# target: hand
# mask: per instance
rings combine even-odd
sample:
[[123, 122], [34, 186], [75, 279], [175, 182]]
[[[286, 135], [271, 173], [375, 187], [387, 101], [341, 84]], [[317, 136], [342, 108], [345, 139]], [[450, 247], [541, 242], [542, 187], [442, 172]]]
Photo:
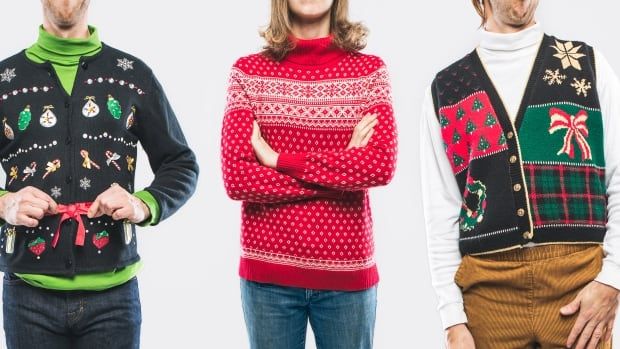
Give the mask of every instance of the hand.
[[573, 315], [579, 310], [579, 315], [569, 335], [566, 346], [572, 348], [576, 342], [575, 349], [595, 349], [600, 342], [605, 342], [611, 339], [616, 312], [618, 305], [618, 299], [619, 291], [612, 287], [592, 280], [587, 286], [583, 288], [572, 302], [561, 308], [560, 313], [565, 316]]
[[22, 189], [14, 193], [7, 193], [0, 198], [0, 217], [10, 224], [16, 226], [24, 226], [32, 228], [39, 225], [39, 220], [43, 218], [46, 214], [57, 214], [57, 203], [47, 194], [36, 188], [30, 186]]
[[92, 218], [99, 217], [105, 214], [111, 217], [115, 220], [128, 220], [133, 223], [141, 223], [150, 217], [150, 211], [144, 202], [131, 194], [117, 184], [113, 184], [111, 187], [99, 195], [92, 204], [88, 212], [87, 217]]
[[253, 149], [260, 164], [267, 167], [272, 168], [276, 168], [279, 154], [272, 149], [270, 145], [266, 142], [262, 136], [258, 123], [254, 120], [253, 128], [253, 132], [251, 138], [251, 142]]
[[377, 114], [366, 114], [355, 127], [350, 141], [346, 149], [348, 150], [354, 148], [361, 147], [365, 147], [368, 143], [374, 132], [374, 128], [378, 123]]
[[454, 326], [450, 327], [446, 330], [446, 343], [447, 349], [475, 349], [475, 345], [473, 337], [465, 324], [459, 324]]

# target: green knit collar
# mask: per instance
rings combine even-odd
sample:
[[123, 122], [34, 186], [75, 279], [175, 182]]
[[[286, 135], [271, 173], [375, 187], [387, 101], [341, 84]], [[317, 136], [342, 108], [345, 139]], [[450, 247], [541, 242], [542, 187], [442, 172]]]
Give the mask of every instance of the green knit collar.
[[79, 38], [61, 38], [46, 32], [42, 25], [39, 28], [39, 36], [36, 43], [27, 50], [29, 54], [34, 55], [42, 61], [49, 61], [55, 64], [64, 65], [72, 65], [77, 64], [82, 56], [90, 56], [95, 54], [101, 50], [102, 46], [97, 29], [92, 26], [88, 27], [90, 33], [89, 37], [85, 39]]

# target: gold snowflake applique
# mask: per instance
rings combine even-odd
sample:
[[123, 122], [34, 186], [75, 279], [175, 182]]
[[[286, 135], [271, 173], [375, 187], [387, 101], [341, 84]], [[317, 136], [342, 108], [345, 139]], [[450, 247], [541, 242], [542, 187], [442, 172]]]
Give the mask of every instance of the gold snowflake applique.
[[573, 78], [574, 83], [571, 83], [571, 86], [575, 88], [578, 96], [582, 94], [583, 94], [584, 97], [587, 97], [588, 92], [592, 87], [590, 82], [589, 82], [585, 79], [578, 80], [577, 78]]
[[556, 50], [556, 54], [554, 54], [554, 57], [559, 58], [561, 61], [563, 69], [565, 69], [572, 66], [574, 68], [581, 71], [581, 66], [578, 60], [586, 55], [579, 52], [581, 45], [575, 47], [571, 41], [563, 43], [556, 40], [556, 45], [550, 46]]
[[554, 71], [549, 69], [546, 69], [545, 74], [543, 78], [543, 80], [547, 82], [549, 86], [553, 85], [555, 84], [560, 85], [563, 83], [567, 76], [559, 72], [559, 68]]

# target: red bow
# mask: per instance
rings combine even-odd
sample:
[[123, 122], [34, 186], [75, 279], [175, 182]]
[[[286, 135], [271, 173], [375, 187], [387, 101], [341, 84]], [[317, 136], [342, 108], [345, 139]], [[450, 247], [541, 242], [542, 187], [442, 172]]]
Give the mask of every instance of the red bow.
[[60, 221], [52, 242], [52, 247], [55, 248], [59, 239], [61, 226], [62, 226], [63, 222], [69, 219], [74, 219], [78, 222], [78, 227], [75, 241], [75, 245], [82, 246], [84, 245], [85, 237], [85, 227], [81, 215], [86, 215], [92, 203], [78, 203], [74, 204], [66, 205], [59, 204], [57, 210], [61, 216]]
[[562, 147], [558, 152], [557, 155], [564, 153], [568, 155], [571, 159], [574, 158], [574, 148], [572, 143], [574, 137], [581, 151], [582, 162], [583, 161], [592, 159], [591, 149], [586, 139], [589, 134], [586, 122], [588, 118], [588, 114], [585, 110], [581, 110], [575, 115], [571, 115], [558, 108], [551, 108], [549, 112], [551, 119], [549, 131], [550, 134], [562, 129], [566, 129], [567, 131], [564, 137], [564, 143]]

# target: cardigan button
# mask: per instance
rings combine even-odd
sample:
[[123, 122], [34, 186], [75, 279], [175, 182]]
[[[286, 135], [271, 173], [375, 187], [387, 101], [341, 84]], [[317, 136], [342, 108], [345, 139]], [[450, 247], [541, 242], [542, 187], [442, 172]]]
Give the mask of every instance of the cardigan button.
[[525, 210], [522, 208], [521, 208], [517, 210], [517, 215], [521, 217], [523, 217], [525, 214]]
[[512, 164], [516, 163], [517, 159], [518, 158], [514, 155], [512, 155], [509, 159], [510, 163], [514, 163]]
[[513, 190], [516, 192], [519, 192], [522, 188], [521, 184], [518, 183], [513, 186]]
[[69, 259], [68, 258], [65, 262], [65, 267], [67, 268], [71, 268], [73, 264], [73, 261]]
[[88, 63], [84, 61], [81, 63], [81, 67], [85, 70], [88, 69]]
[[522, 236], [523, 236], [523, 238], [527, 240], [531, 240], [534, 236], [533, 232], [527, 231], [525, 232], [524, 232]]
[[511, 131], [507, 132], [507, 135], [506, 135], [508, 139], [512, 139], [514, 137], [514, 133]]

